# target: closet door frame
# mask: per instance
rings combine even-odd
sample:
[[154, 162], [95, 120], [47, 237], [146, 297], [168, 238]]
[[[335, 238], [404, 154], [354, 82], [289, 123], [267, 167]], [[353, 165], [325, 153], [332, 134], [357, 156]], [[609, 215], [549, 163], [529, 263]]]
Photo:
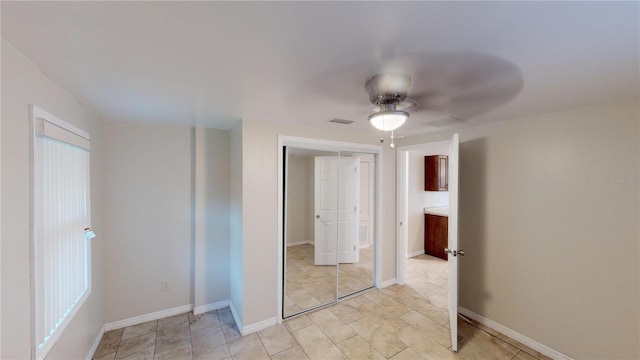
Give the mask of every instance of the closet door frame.
[[373, 286], [379, 288], [381, 284], [382, 272], [382, 260], [381, 245], [383, 229], [382, 204], [382, 173], [383, 165], [382, 161], [383, 147], [379, 145], [362, 144], [318, 139], [279, 135], [278, 141], [278, 243], [277, 262], [278, 266], [277, 287], [277, 315], [278, 323], [283, 322], [283, 314], [284, 266], [284, 230], [283, 226], [284, 218], [284, 165], [285, 159], [283, 147], [292, 147], [306, 149], [339, 152], [356, 152], [373, 154], [375, 158], [375, 180], [376, 184], [374, 200], [375, 204], [374, 249], [374, 277]]

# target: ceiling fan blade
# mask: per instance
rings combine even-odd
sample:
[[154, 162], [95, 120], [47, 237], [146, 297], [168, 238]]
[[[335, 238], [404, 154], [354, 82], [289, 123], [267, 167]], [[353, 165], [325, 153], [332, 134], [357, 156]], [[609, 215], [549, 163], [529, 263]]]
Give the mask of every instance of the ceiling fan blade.
[[[406, 97], [416, 100], [418, 104], [409, 112], [412, 119], [437, 118], [452, 116], [467, 119], [490, 111], [512, 100], [519, 92], [523, 84], [522, 74], [518, 67], [506, 60], [490, 55], [474, 52], [449, 51], [441, 52], [410, 53], [369, 59], [317, 75], [302, 81], [286, 95], [289, 112], [309, 117], [309, 109], [314, 109], [313, 116], [331, 118], [337, 117], [358, 120], [364, 119], [377, 110], [367, 101], [369, 97], [364, 84], [374, 75], [389, 72], [401, 72], [412, 78]], [[391, 88], [396, 85], [391, 78], [381, 82], [384, 86]]]
[[484, 114], [512, 100], [519, 92], [523, 84], [522, 74], [516, 66], [506, 61], [487, 55], [473, 53], [463, 57], [461, 56], [446, 55], [434, 57], [430, 65], [425, 67], [419, 77], [435, 79], [433, 83], [426, 85], [424, 89], [416, 89], [415, 93], [410, 91], [409, 96], [417, 99], [420, 103], [420, 110], [431, 110], [447, 112], [453, 117], [467, 119]]

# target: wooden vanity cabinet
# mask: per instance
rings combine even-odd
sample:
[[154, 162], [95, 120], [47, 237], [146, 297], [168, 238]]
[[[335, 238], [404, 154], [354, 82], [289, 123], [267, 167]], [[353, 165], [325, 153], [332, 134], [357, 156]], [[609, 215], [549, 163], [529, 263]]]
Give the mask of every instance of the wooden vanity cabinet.
[[428, 214], [425, 214], [424, 243], [425, 253], [448, 261], [447, 255], [444, 250], [448, 245], [448, 217]]
[[425, 191], [448, 191], [448, 156], [440, 155], [434, 155], [430, 156], [425, 156]]

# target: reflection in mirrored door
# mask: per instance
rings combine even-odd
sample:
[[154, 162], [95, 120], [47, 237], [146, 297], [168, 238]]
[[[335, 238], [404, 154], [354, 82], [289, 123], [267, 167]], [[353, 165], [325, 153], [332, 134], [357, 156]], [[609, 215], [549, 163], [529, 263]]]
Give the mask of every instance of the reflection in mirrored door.
[[332, 259], [330, 247], [319, 239], [316, 245], [316, 236], [333, 233], [331, 228], [335, 226], [335, 215], [330, 214], [330, 209], [337, 200], [329, 177], [333, 171], [330, 167], [322, 166], [317, 170], [316, 158], [336, 158], [339, 153], [292, 148], [287, 147], [285, 153], [285, 222], [284, 271], [285, 277], [283, 303], [283, 315], [286, 317], [336, 301], [337, 297], [336, 285], [337, 281], [337, 269], [334, 250]]
[[283, 318], [335, 302], [340, 298], [373, 286], [374, 262], [373, 230], [374, 224], [375, 155], [324, 151], [284, 147], [284, 158], [284, 261]]
[[[357, 154], [341, 152], [341, 159], [342, 165], [340, 174], [339, 201], [344, 212], [353, 214], [348, 221], [342, 221], [339, 234], [339, 253], [338, 292], [340, 298], [373, 286], [374, 268], [373, 226], [374, 212], [373, 203], [375, 187], [375, 162], [372, 154]], [[342, 219], [348, 218], [343, 214]]]

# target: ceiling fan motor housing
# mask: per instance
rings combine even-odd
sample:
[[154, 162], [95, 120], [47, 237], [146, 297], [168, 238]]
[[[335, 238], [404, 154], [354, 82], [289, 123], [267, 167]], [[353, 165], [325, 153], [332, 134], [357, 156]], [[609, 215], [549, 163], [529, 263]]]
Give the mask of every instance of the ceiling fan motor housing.
[[398, 104], [402, 102], [406, 99], [409, 86], [411, 81], [409, 76], [403, 73], [390, 72], [392, 73], [383, 73], [375, 75], [366, 82], [365, 88], [369, 96], [371, 103], [377, 105], [385, 105]]

